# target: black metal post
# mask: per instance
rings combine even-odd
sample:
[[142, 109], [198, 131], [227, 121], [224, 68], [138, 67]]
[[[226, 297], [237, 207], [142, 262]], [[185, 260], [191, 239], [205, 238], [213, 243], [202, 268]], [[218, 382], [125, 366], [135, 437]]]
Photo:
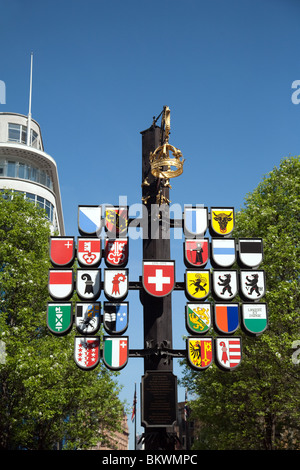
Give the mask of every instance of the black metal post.
[[[164, 220], [169, 220], [169, 206], [165, 203], [160, 206], [159, 202], [164, 198], [169, 199], [169, 187], [163, 185], [161, 180], [154, 177], [151, 173], [149, 154], [162, 144], [161, 129], [154, 124], [150, 128], [142, 132], [142, 196], [146, 209], [148, 220], [148, 234], [143, 234], [143, 260], [170, 260], [170, 241], [168, 224], [164, 225]], [[144, 349], [158, 348], [158, 354], [146, 355], [144, 359], [144, 371], [173, 371], [172, 358], [159, 353], [161, 347], [172, 348], [172, 315], [171, 294], [160, 298], [153, 297], [141, 289], [141, 301], [143, 305], [144, 317]], [[159, 449], [174, 450], [174, 441], [169, 438], [168, 428], [149, 428], [145, 426], [145, 448], [153, 450]], [[163, 214], [159, 214], [158, 208], [163, 209]]]

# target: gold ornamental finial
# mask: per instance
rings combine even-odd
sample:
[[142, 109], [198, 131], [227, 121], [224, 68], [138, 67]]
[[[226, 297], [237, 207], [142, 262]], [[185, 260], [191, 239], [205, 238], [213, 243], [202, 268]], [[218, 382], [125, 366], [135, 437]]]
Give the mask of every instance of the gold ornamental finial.
[[[161, 179], [167, 179], [176, 177], [183, 173], [183, 164], [185, 160], [182, 158], [182, 154], [180, 150], [169, 144], [170, 124], [170, 111], [169, 107], [165, 106], [163, 111], [162, 120], [161, 126], [164, 131], [164, 140], [163, 145], [155, 149], [155, 151], [150, 153], [150, 157], [149, 157], [151, 168], [151, 172], [154, 177]], [[171, 151], [173, 156], [168, 153]]]

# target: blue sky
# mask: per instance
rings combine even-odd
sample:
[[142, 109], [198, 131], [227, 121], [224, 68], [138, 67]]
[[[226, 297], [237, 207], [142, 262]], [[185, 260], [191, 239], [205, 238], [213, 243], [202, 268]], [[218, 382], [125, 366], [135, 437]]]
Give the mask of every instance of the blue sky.
[[[292, 82], [300, 80], [299, 35], [300, 3], [296, 0], [158, 0], [70, 1], [0, 0], [0, 79], [6, 84], [6, 104], [0, 104], [0, 110], [28, 114], [30, 52], [34, 54], [33, 75], [32, 116], [41, 126], [45, 149], [57, 162], [63, 205], [66, 233], [77, 236], [77, 208], [79, 204], [117, 204], [120, 196], [126, 196], [129, 206], [141, 200], [141, 132], [152, 124], [152, 116], [158, 116], [165, 104], [171, 108], [171, 128], [170, 143], [181, 150], [185, 159], [183, 175], [172, 181], [171, 202], [182, 204], [203, 204], [207, 206], [234, 206], [237, 211], [243, 204], [245, 195], [256, 187], [264, 175], [278, 165], [283, 157], [300, 155], [300, 106], [292, 103]], [[130, 326], [128, 332], [131, 348], [143, 348], [142, 312], [136, 291], [130, 294]], [[122, 395], [132, 404], [135, 381], [138, 388], [143, 370], [142, 359], [131, 359], [118, 380], [125, 385]], [[183, 293], [174, 292], [173, 337], [174, 347], [183, 347], [185, 298]], [[141, 244], [137, 241], [130, 244], [130, 280], [137, 280], [141, 273], [142, 259]], [[182, 240], [176, 240], [172, 245], [172, 259], [176, 259], [176, 274], [178, 282], [183, 280]], [[179, 388], [179, 400], [184, 400], [184, 391]], [[173, 370], [181, 376], [176, 363]], [[131, 435], [134, 427], [129, 420]]]

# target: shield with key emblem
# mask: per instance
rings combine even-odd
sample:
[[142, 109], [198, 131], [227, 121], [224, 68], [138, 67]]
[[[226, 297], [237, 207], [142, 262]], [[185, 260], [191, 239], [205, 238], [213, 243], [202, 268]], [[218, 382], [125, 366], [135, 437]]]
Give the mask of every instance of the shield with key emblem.
[[101, 261], [101, 240], [98, 238], [92, 238], [78, 237], [77, 244], [77, 259], [79, 264], [83, 267], [98, 267]]
[[106, 239], [105, 244], [105, 262], [108, 267], [120, 266], [125, 267], [128, 261], [128, 238], [120, 238], [118, 239]]

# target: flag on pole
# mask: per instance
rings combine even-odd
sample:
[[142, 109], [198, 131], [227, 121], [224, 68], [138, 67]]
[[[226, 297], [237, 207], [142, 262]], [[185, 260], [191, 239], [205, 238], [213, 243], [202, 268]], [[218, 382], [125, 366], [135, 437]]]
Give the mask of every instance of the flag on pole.
[[185, 396], [184, 411], [184, 420], [187, 421], [189, 416], [189, 408], [187, 402], [187, 388], [185, 391]]
[[136, 390], [135, 388], [133, 403], [133, 407], [132, 412], [131, 419], [132, 423], [135, 419], [136, 411]]

